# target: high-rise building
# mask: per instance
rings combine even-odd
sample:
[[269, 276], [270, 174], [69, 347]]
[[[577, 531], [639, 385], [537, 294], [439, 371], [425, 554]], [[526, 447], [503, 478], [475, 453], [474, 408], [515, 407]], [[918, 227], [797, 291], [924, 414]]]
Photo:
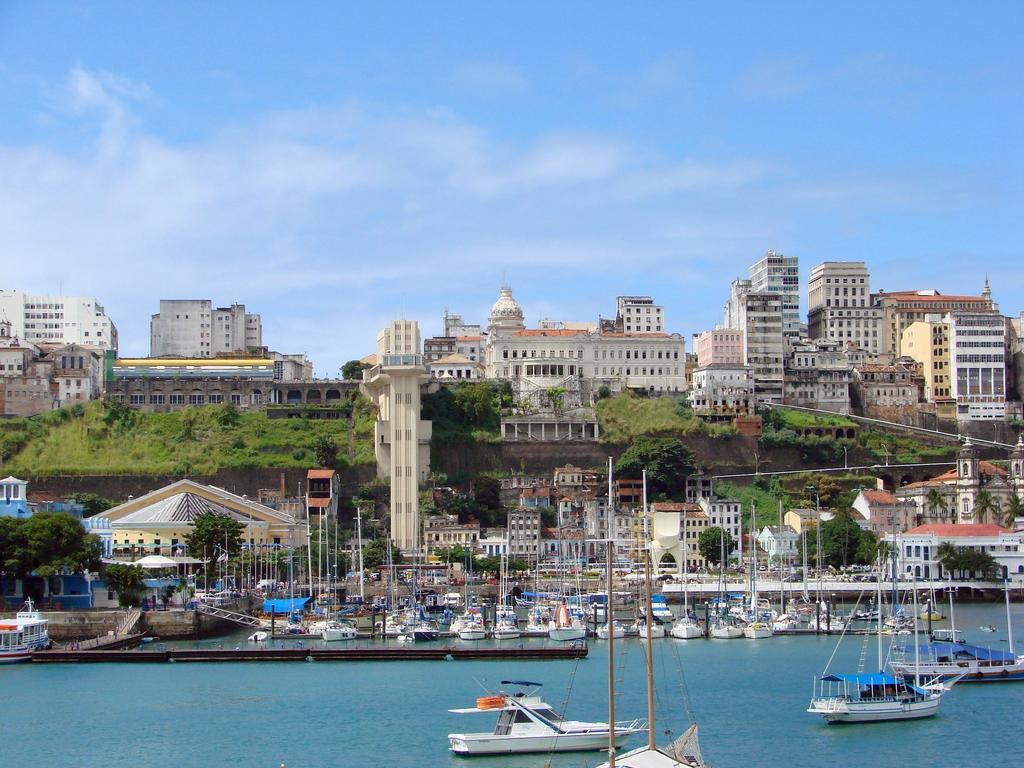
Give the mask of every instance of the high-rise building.
[[616, 302], [616, 325], [618, 331], [628, 333], [662, 333], [665, 329], [664, 306], [654, 304], [652, 296], [618, 296]]
[[1002, 419], [1006, 417], [1006, 326], [1004, 318], [996, 312], [960, 312], [948, 313], [950, 351], [952, 395], [956, 399], [957, 417], [960, 421]]
[[214, 357], [221, 355], [245, 353], [262, 347], [262, 329], [260, 315], [247, 313], [244, 304], [233, 304], [228, 307], [213, 307], [210, 299], [189, 300], [160, 300], [160, 312], [151, 317], [150, 357], [176, 357], [191, 358]]
[[812, 268], [808, 285], [808, 334], [810, 338], [837, 342], [847, 348], [859, 349], [876, 356], [880, 351], [882, 310], [872, 305], [870, 289], [870, 276], [865, 262], [824, 262]]
[[97, 299], [92, 297], [78, 297], [35, 295], [16, 290], [0, 290], [0, 320], [7, 319], [10, 323], [13, 336], [33, 344], [83, 344], [106, 350], [117, 350], [117, 329]]
[[421, 529], [419, 518], [418, 495], [419, 483], [426, 480], [429, 470], [431, 423], [420, 419], [421, 404], [420, 387], [429, 377], [420, 348], [420, 334], [416, 320], [394, 320], [377, 335], [377, 364], [363, 372], [363, 388], [366, 395], [377, 402], [378, 410], [374, 440], [379, 476], [390, 477], [391, 538], [401, 550], [416, 551], [420, 549]]
[[742, 364], [751, 367], [754, 384], [755, 397], [759, 401], [781, 403], [783, 396], [784, 362], [786, 343], [783, 333], [783, 299], [780, 293], [758, 293], [751, 290], [752, 281], [737, 279], [731, 285], [730, 297], [726, 304], [724, 319], [727, 328], [744, 331], [744, 354]]
[[800, 339], [801, 331], [800, 293], [799, 265], [797, 256], [785, 256], [770, 249], [764, 256], [749, 267], [750, 287], [751, 292], [779, 294], [782, 301], [783, 323], [783, 334], [785, 339], [790, 340]]

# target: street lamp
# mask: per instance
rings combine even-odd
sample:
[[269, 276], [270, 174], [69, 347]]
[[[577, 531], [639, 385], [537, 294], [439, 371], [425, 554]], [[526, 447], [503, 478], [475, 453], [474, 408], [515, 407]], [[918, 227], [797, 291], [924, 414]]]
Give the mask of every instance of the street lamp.
[[848, 470], [848, 450], [847, 446], [843, 445], [844, 457], [844, 468]]

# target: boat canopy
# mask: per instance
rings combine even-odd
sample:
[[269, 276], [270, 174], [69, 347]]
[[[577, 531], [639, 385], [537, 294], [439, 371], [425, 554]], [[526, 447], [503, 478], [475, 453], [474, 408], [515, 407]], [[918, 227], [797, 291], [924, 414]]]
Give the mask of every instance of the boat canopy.
[[824, 676], [820, 679], [829, 682], [843, 682], [866, 686], [878, 687], [879, 686], [903, 684], [902, 680], [890, 675], [882, 673], [861, 673], [859, 674], [835, 674]]
[[289, 614], [295, 612], [301, 612], [312, 599], [309, 597], [297, 597], [295, 598], [271, 599], [264, 600], [262, 608], [263, 612], [269, 614]]
[[529, 681], [525, 680], [504, 680], [500, 681], [502, 685], [516, 685], [538, 687], [542, 686], [542, 683]]
[[[933, 658], [940, 655], [968, 657], [983, 661], [994, 661], [1011, 662], [1015, 661], [1015, 655], [1011, 652], [952, 642], [934, 642], [917, 646], [921, 655], [926, 655]], [[910, 645], [899, 648], [906, 654], [911, 654], [915, 652], [915, 647]]]

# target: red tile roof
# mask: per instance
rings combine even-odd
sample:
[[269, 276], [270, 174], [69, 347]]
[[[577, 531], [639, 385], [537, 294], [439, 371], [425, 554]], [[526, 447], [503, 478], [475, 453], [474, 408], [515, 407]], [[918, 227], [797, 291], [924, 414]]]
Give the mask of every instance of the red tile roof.
[[325, 508], [330, 506], [331, 501], [329, 498], [317, 497], [312, 497], [308, 499], [308, 507]]
[[882, 490], [864, 490], [862, 493], [869, 503], [886, 504], [895, 504], [897, 501], [896, 497], [890, 492]]
[[310, 469], [307, 473], [307, 479], [329, 479], [333, 478], [337, 471], [330, 469]]
[[980, 523], [976, 524], [928, 524], [915, 527], [906, 533], [911, 534], [924, 534], [931, 533], [938, 536], [957, 537], [988, 537], [997, 536], [1002, 533], [1006, 533], [1011, 531], [998, 525], [992, 524]]

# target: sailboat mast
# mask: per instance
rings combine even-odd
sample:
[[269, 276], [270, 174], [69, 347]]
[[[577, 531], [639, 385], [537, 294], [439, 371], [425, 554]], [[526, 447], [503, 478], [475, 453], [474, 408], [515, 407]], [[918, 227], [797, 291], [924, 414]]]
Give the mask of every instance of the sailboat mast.
[[914, 632], [913, 632], [915, 652], [915, 686], [920, 687], [920, 648], [918, 638], [918, 611], [917, 585], [916, 576], [913, 581], [913, 612]]
[[785, 614], [785, 603], [784, 580], [783, 572], [784, 568], [784, 559], [782, 555], [783, 517], [783, 504], [781, 499], [779, 499], [779, 526], [778, 524], [779, 536], [778, 554], [779, 562], [779, 585], [780, 607], [779, 612], [780, 616]]
[[689, 618], [688, 599], [688, 557], [689, 547], [687, 533], [688, 513], [684, 511], [682, 515], [682, 535], [683, 582], [684, 598], [684, 618]]
[[882, 579], [882, 568], [881, 564], [883, 561], [881, 549], [878, 556], [879, 569], [879, 574], [876, 584], [877, 635], [877, 643], [878, 665], [880, 673], [884, 671], [883, 664], [883, 641], [882, 634], [883, 628], [881, 599], [882, 595], [881, 583]]
[[750, 596], [751, 611], [756, 621], [757, 599], [757, 536], [756, 513], [756, 505], [752, 501], [751, 506], [752, 523], [751, 528], [752, 541], [751, 544], [751, 569], [750, 582], [751, 598]]
[[648, 746], [650, 750], [655, 750], [655, 729], [652, 627], [653, 618], [651, 568], [651, 552], [646, 480], [647, 473], [645, 468], [642, 477], [642, 494], [644, 537], [645, 603], [646, 617], [645, 625], [646, 641], [646, 655], [648, 726]]
[[1008, 646], [1014, 660], [1016, 660], [1016, 655], [1013, 636], [1013, 632], [1010, 613], [1009, 584], [1008, 580], [1004, 582], [1004, 590], [1006, 609], [1008, 636]]
[[608, 715], [609, 723], [608, 764], [609, 768], [615, 768], [615, 698], [614, 653], [613, 596], [613, 541], [612, 537], [613, 503], [612, 458], [608, 457], [608, 501], [606, 509], [606, 619], [608, 638]]

